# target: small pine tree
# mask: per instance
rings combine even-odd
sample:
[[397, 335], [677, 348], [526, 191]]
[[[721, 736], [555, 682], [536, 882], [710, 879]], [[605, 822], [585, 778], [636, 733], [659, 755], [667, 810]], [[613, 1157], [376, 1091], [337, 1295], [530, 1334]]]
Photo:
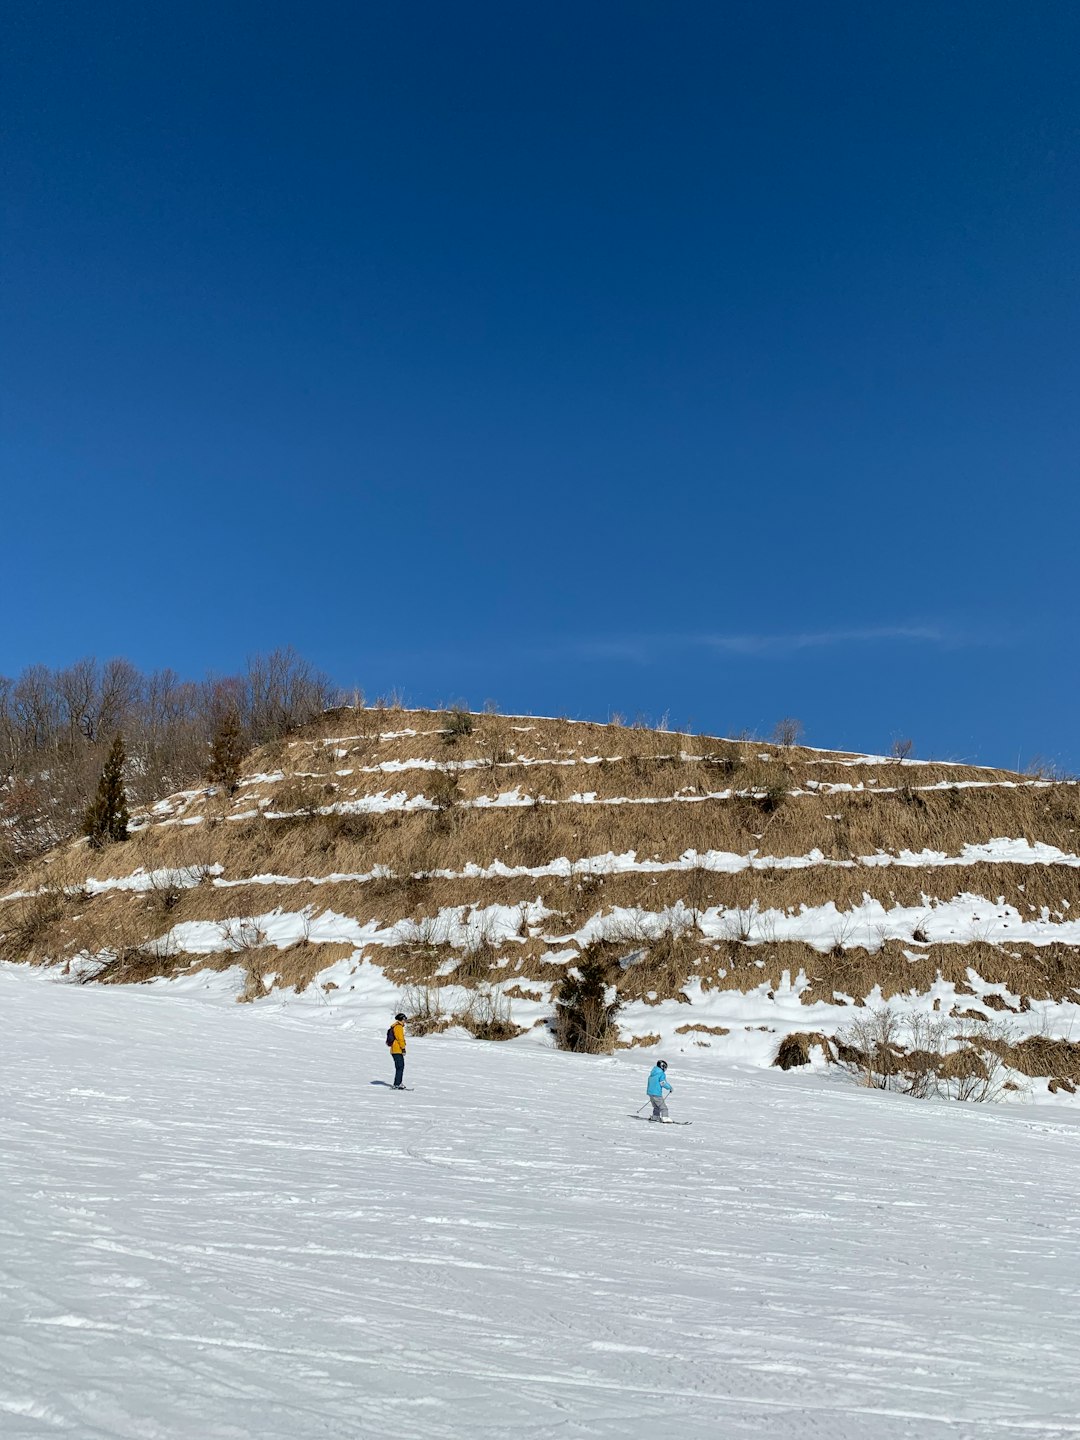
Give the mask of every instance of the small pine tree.
[[240, 768], [246, 752], [242, 727], [239, 714], [235, 707], [230, 707], [224, 714], [217, 725], [212, 742], [208, 779], [213, 783], [219, 785], [230, 795], [235, 793], [239, 785]]
[[129, 814], [123, 780], [123, 771], [126, 758], [122, 736], [117, 733], [102, 772], [95, 798], [84, 814], [83, 832], [96, 849], [110, 842], [125, 841], [128, 837]]
[[603, 962], [586, 954], [578, 966], [568, 972], [556, 995], [556, 1031], [558, 1048], [585, 1053], [602, 1053], [612, 1049], [618, 1036], [615, 1018], [621, 1007], [618, 999], [608, 1000], [607, 969]]

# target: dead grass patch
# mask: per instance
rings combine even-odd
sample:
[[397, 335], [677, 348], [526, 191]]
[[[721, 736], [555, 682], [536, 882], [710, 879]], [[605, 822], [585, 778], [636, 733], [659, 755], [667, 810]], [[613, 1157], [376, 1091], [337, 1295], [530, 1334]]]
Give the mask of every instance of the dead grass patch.
[[792, 1032], [781, 1040], [773, 1065], [786, 1071], [793, 1068], [810, 1064], [812, 1051], [815, 1046], [820, 1046], [825, 1057], [830, 1062], [836, 1060], [836, 1052], [831, 1039], [820, 1032]]
[[1029, 1077], [1054, 1077], [1061, 1082], [1068, 1082], [1074, 1085], [1080, 1084], [1080, 1043], [1040, 1036], [1033, 1036], [1013, 1045], [998, 1041], [994, 1044], [997, 1051], [1010, 1067]]
[[3, 931], [1, 941], [5, 959], [32, 961], [48, 956], [55, 927], [69, 912], [69, 900], [63, 891], [50, 888], [30, 897], [11, 903], [6, 909], [2, 919]]
[[[634, 850], [640, 858], [673, 861], [688, 850], [849, 858], [882, 850], [947, 851], [1007, 835], [1080, 850], [1080, 789], [1073, 783], [930, 791], [924, 785], [1013, 778], [959, 766], [853, 765], [806, 749], [555, 720], [477, 714], [448, 747], [445, 714], [369, 707], [337, 710], [300, 734], [248, 757], [246, 777], [284, 768], [284, 780], [245, 785], [221, 813], [239, 816], [266, 794], [274, 806], [303, 812], [287, 819], [250, 818], [192, 825], [149, 823], [122, 845], [91, 855], [78, 843], [61, 848], [52, 867], [36, 867], [35, 890], [46, 870], [68, 872], [50, 896], [0, 902], [4, 950], [37, 959], [146, 948], [182, 919], [227, 922], [272, 911], [340, 914], [388, 924], [459, 905], [518, 904], [539, 894], [556, 914], [544, 929], [570, 934], [594, 913], [619, 908], [661, 911], [683, 900], [694, 918], [717, 906], [748, 917], [749, 930], [717, 945], [692, 932], [641, 944], [639, 960], [618, 972], [622, 998], [671, 998], [697, 975], [706, 988], [774, 988], [803, 968], [812, 982], [805, 998], [864, 997], [879, 983], [885, 995], [926, 987], [939, 970], [964, 992], [969, 964], [988, 984], [1005, 984], [1016, 997], [1070, 997], [1080, 984], [1075, 947], [928, 946], [914, 963], [894, 941], [874, 953], [844, 949], [823, 957], [806, 944], [772, 944], [755, 916], [833, 900], [843, 912], [869, 895], [886, 906], [917, 906], [967, 890], [1015, 906], [1021, 914], [1075, 915], [1080, 904], [1080, 869], [1061, 866], [874, 867], [755, 870], [732, 876], [702, 870], [601, 876], [575, 869], [569, 878], [447, 879], [432, 873], [500, 860], [511, 868]], [[479, 984], [496, 975], [558, 984], [566, 967], [543, 960], [544, 943], [530, 937], [482, 958], [453, 953], [451, 983]], [[141, 866], [148, 871], [198, 868], [205, 882], [186, 889], [167, 877], [143, 894], [112, 891], [90, 900], [78, 894], [88, 875], [118, 879]], [[349, 800], [358, 795], [401, 791], [435, 797], [439, 810], [322, 815], [325, 803]], [[448, 950], [370, 951], [393, 974], [424, 976], [450, 958]], [[461, 802], [514, 789], [559, 802], [528, 807], [470, 809]], [[234, 880], [269, 874], [301, 879], [301, 883], [223, 888], [205, 879], [215, 864]], [[478, 768], [363, 773], [361, 768], [409, 758]], [[175, 803], [175, 814], [210, 817], [221, 800], [197, 793]], [[603, 801], [661, 799], [661, 804], [571, 803], [583, 791]], [[348, 874], [375, 875], [370, 881], [310, 882]], [[863, 785], [859, 791], [828, 793], [829, 784]], [[25, 870], [14, 884], [32, 888]]]

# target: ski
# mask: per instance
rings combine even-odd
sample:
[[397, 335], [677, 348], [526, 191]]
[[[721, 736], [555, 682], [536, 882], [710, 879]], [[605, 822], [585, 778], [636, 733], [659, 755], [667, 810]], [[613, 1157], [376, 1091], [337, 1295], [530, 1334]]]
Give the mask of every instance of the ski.
[[660, 1123], [664, 1124], [684, 1126], [692, 1124], [692, 1121], [682, 1121], [669, 1119], [665, 1121], [653, 1122], [649, 1116], [638, 1115], [634, 1114], [631, 1118], [639, 1119], [648, 1123]]

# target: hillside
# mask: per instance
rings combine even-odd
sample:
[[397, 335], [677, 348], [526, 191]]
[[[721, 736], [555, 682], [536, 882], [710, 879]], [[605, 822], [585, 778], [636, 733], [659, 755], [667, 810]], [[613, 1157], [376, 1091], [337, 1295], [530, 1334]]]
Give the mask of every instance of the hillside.
[[214, 975], [200, 997], [156, 989], [72, 987], [50, 972], [0, 965], [0, 1006], [7, 1022], [0, 1094], [6, 1129], [0, 1160], [0, 1233], [0, 1431], [6, 1440], [368, 1440], [398, 1433], [419, 1440], [528, 1436], [533, 1440], [760, 1440], [1002, 1440], [1022, 1434], [1057, 1440], [1080, 1435], [1080, 1251], [1075, 1197], [1080, 1183], [1080, 1128], [1071, 1114], [1045, 1120], [1009, 1107], [928, 1106], [860, 1092], [816, 1074], [715, 1067], [703, 1051], [676, 1062], [674, 1107], [689, 1129], [635, 1123], [647, 1065], [637, 1053], [596, 1058], [450, 1036], [413, 1045], [414, 1094], [387, 1091], [380, 1024], [270, 997], [263, 1007], [236, 1007], [227, 977]]
[[288, 986], [316, 1002], [406, 1004], [417, 1032], [459, 1021], [481, 1036], [547, 1034], [556, 988], [586, 951], [619, 993], [618, 1043], [772, 1062], [784, 1035], [830, 1036], [880, 999], [975, 1026], [990, 1022], [1036, 1094], [1066, 1100], [1080, 1074], [1080, 1045], [1071, 1044], [1080, 1008], [1080, 793], [1076, 783], [961, 765], [894, 759], [561, 720], [388, 709], [341, 709], [248, 757], [235, 795], [210, 787], [187, 790], [140, 813], [130, 840], [95, 852], [78, 841], [23, 872], [0, 904], [0, 956], [58, 964], [79, 977], [126, 983], [229, 969], [242, 1000]]

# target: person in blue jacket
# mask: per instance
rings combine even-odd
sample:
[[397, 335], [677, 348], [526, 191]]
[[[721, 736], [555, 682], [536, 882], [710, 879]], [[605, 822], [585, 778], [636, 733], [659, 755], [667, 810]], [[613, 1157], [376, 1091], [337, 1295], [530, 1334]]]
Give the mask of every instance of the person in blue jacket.
[[650, 1121], [670, 1122], [665, 1096], [673, 1091], [666, 1077], [667, 1061], [658, 1060], [650, 1073], [647, 1084], [647, 1095], [652, 1104], [652, 1113], [649, 1117]]

